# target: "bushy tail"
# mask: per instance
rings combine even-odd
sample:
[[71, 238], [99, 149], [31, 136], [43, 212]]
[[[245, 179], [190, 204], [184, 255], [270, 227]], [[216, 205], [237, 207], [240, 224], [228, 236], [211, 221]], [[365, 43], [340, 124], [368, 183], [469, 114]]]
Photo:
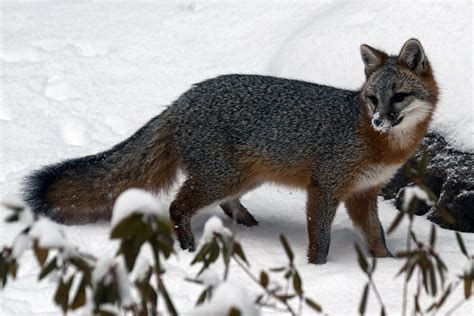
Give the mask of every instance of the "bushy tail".
[[25, 199], [35, 213], [43, 214], [63, 222], [87, 222], [110, 218], [113, 204], [117, 196], [126, 189], [132, 187], [139, 187], [156, 193], [162, 190], [167, 189], [172, 185], [179, 167], [179, 159], [174, 145], [173, 136], [174, 127], [171, 121], [165, 119], [163, 114], [151, 120], [131, 137], [107, 151], [86, 157], [68, 160], [48, 166], [34, 172], [25, 179], [23, 190]]

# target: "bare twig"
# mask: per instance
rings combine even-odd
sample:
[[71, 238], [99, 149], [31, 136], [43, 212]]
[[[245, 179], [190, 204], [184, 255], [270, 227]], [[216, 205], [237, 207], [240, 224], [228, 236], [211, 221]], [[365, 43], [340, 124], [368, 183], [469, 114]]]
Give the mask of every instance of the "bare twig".
[[270, 296], [274, 298], [278, 301], [285, 305], [287, 310], [292, 316], [296, 316], [297, 315], [295, 311], [293, 309], [288, 303], [288, 302], [281, 300], [272, 292], [268, 289], [262, 286], [258, 278], [252, 274], [252, 272], [241, 262], [239, 258], [235, 257], [233, 257], [235, 261], [246, 274], [256, 283]]

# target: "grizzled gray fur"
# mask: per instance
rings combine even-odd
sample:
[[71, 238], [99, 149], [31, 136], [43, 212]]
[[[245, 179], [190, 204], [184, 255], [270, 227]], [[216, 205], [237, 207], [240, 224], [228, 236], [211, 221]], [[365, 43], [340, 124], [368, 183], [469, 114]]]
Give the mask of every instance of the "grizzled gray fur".
[[338, 205], [343, 201], [355, 225], [361, 229], [371, 254], [380, 257], [391, 255], [385, 244], [383, 229], [377, 215], [377, 193], [416, 148], [425, 133], [437, 100], [437, 87], [428, 61], [419, 40], [411, 39], [406, 42], [398, 56], [389, 56], [383, 52], [366, 45], [360, 46], [367, 79], [360, 91], [350, 91], [303, 81], [255, 75], [225, 75], [196, 84], [162, 113], [150, 121], [133, 136], [105, 152], [48, 166], [33, 173], [25, 182], [25, 197], [35, 212], [45, 214], [61, 221], [89, 221], [109, 217], [114, 200], [124, 189], [138, 187], [157, 193], [171, 186], [179, 169], [187, 176], [170, 207], [170, 212], [181, 247], [192, 251], [195, 246], [190, 224], [192, 216], [202, 207], [218, 202], [225, 213], [248, 226], [256, 225], [257, 221], [240, 202], [239, 197], [267, 181], [300, 187], [306, 190], [308, 195], [307, 208], [308, 254], [309, 263], [325, 264], [329, 249], [331, 225]]

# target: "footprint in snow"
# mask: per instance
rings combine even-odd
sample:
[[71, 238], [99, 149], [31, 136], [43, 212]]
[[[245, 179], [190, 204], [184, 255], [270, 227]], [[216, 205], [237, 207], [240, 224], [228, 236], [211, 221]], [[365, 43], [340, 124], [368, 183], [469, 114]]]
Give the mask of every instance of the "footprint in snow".
[[46, 85], [44, 89], [44, 96], [51, 99], [58, 101], [62, 101], [70, 99], [80, 98], [82, 95], [71, 85], [63, 80], [63, 75], [54, 76], [49, 78]]
[[96, 43], [88, 41], [77, 40], [62, 38], [46, 38], [32, 42], [32, 45], [45, 51], [50, 52], [58, 51], [72, 48], [76, 53], [77, 55], [86, 57], [103, 56], [107, 55], [110, 50], [108, 46], [101, 43]]

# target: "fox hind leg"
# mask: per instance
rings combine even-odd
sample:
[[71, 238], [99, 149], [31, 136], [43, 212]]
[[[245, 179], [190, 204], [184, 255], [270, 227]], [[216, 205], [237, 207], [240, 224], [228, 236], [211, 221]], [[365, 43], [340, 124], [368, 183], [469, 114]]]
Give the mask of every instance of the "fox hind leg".
[[243, 206], [238, 198], [235, 198], [220, 204], [220, 206], [227, 216], [233, 219], [236, 219], [237, 223], [242, 224], [249, 227], [258, 225], [258, 222], [248, 210]]
[[[221, 181], [215, 178], [212, 182], [197, 176], [190, 176], [184, 183], [180, 189], [175, 199], [171, 204], [170, 209], [170, 216], [172, 220], [182, 249], [188, 249], [192, 252], [195, 248], [195, 243], [190, 224], [192, 216], [199, 210], [215, 202], [242, 191], [242, 182], [237, 180], [230, 182], [225, 180]], [[232, 213], [236, 206], [243, 214], [242, 219], [252, 223], [251, 219], [256, 222], [250, 214], [240, 203], [223, 203], [223, 207], [228, 209]], [[244, 209], [247, 213], [243, 212]]]

